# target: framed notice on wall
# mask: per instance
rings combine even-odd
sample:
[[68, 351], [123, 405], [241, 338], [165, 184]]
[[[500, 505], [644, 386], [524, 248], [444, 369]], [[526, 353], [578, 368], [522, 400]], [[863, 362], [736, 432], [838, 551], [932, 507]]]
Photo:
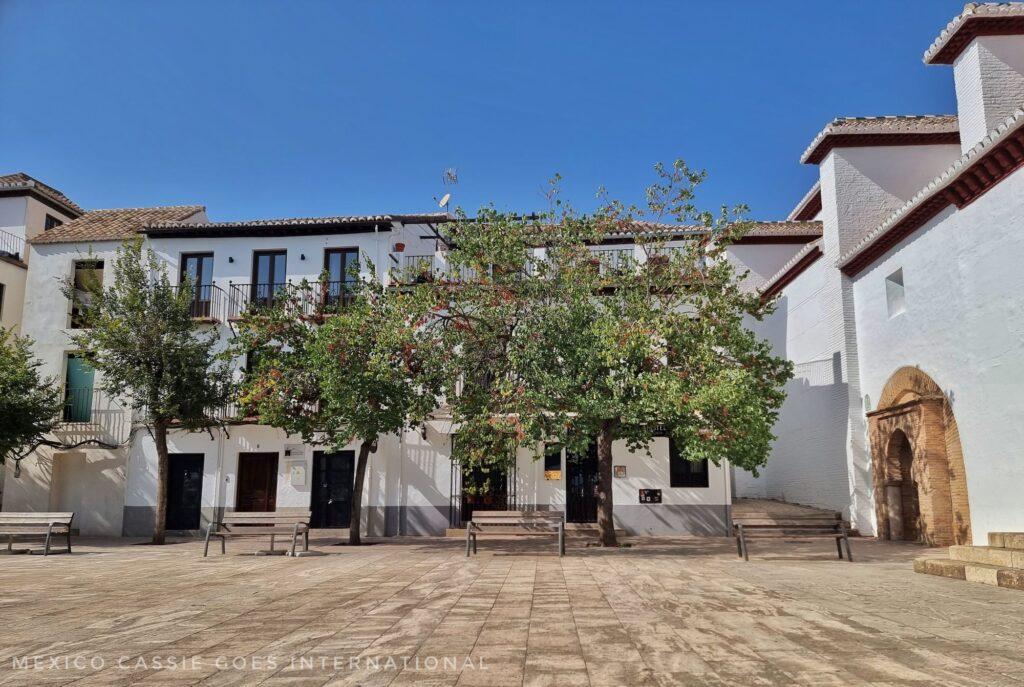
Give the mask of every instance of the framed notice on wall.
[[306, 467], [305, 460], [297, 460], [288, 462], [288, 471], [290, 484], [293, 486], [305, 486], [306, 482]]
[[613, 468], [614, 472], [613, 473], [615, 478], [627, 478], [627, 469], [625, 465], [614, 465]]

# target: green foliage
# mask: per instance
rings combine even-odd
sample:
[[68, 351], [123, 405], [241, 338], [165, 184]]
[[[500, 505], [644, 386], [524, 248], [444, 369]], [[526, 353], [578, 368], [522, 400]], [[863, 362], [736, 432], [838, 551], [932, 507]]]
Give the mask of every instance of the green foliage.
[[31, 355], [31, 339], [17, 336], [5, 329], [0, 329], [0, 422], [0, 465], [8, 458], [14, 459], [19, 451], [39, 441], [59, 423], [62, 404], [59, 388], [54, 379], [45, 377], [40, 374], [41, 363]]
[[[791, 367], [745, 326], [745, 319], [763, 317], [772, 307], [741, 287], [742, 276], [727, 259], [726, 247], [747, 230], [742, 207], [721, 210], [717, 215], [695, 208], [695, 190], [705, 177], [679, 161], [670, 169], [656, 167], [660, 179], [648, 191], [645, 210], [606, 200], [598, 213], [581, 215], [558, 199], [555, 179], [550, 212], [531, 218], [506, 215], [488, 207], [447, 227], [454, 245], [447, 258], [456, 273], [474, 277], [442, 279], [428, 286], [448, 308], [439, 313], [447, 355], [446, 395], [460, 429], [455, 456], [464, 463], [479, 464], [511, 460], [517, 447], [537, 448], [541, 442], [557, 442], [580, 452], [604, 429], [636, 450], [647, 450], [653, 438], [666, 432], [677, 441], [688, 460], [728, 461], [752, 471], [765, 463]], [[647, 260], [635, 260], [627, 255], [591, 252], [592, 247], [615, 250], [614, 237], [642, 229], [635, 237]], [[684, 232], [688, 238], [680, 247], [667, 248], [668, 240]], [[658, 227], [668, 219], [687, 226], [687, 231]]]
[[321, 297], [326, 284], [303, 284], [275, 298], [276, 307], [253, 310], [241, 321], [235, 352], [255, 354], [257, 363], [245, 380], [241, 401], [262, 422], [302, 436], [308, 442], [342, 447], [354, 440], [374, 445], [381, 434], [392, 434], [420, 423], [438, 404], [440, 354], [427, 327], [431, 305], [427, 293], [419, 289], [387, 289], [374, 277], [353, 282], [344, 304], [326, 308]]
[[[101, 372], [104, 391], [146, 414], [150, 423], [165, 425], [174, 423], [189, 431], [217, 424], [217, 411], [233, 399], [233, 374], [228, 361], [218, 349], [217, 331], [201, 331], [192, 315], [193, 292], [189, 283], [179, 288], [170, 284], [165, 266], [152, 250], [144, 249], [140, 240], [125, 242], [114, 259], [112, 286], [94, 286], [89, 298], [82, 302], [82, 317], [88, 328], [77, 331], [71, 337], [93, 367]], [[72, 285], [66, 285], [67, 295], [74, 296]]]

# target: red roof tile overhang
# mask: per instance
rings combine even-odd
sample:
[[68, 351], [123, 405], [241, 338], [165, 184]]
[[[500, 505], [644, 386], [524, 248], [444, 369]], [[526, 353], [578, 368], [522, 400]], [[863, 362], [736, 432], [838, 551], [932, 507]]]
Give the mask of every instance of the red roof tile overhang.
[[1001, 17], [973, 17], [964, 22], [948, 40], [945, 45], [928, 60], [928, 64], [952, 64], [972, 40], [981, 36], [1019, 35], [1024, 33], [1024, 17], [1019, 16]]
[[824, 254], [819, 246], [814, 246], [799, 260], [795, 263], [767, 289], [761, 293], [760, 299], [765, 302], [773, 298], [777, 295], [789, 284], [806, 269], [820, 258]]
[[961, 173], [950, 183], [934, 195], [922, 203], [893, 225], [865, 248], [841, 265], [842, 272], [849, 276], [856, 276], [901, 241], [948, 207], [953, 206], [960, 210], [978, 199], [1012, 172], [1024, 165], [1024, 129], [1007, 137]]
[[960, 142], [959, 131], [951, 132], [931, 132], [871, 133], [832, 134], [825, 136], [803, 161], [807, 164], [819, 164], [833, 148], [901, 146], [947, 144]]
[[808, 221], [813, 220], [822, 209], [822, 200], [820, 189], [807, 200], [796, 214], [791, 217], [795, 221]]

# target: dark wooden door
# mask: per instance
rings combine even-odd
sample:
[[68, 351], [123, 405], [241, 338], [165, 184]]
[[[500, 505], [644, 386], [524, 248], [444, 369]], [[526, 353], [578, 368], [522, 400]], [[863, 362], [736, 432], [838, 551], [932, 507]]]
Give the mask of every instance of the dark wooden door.
[[596, 444], [591, 444], [589, 448], [585, 454], [567, 452], [566, 461], [566, 521], [578, 523], [593, 523], [597, 521], [598, 462]]
[[278, 465], [278, 453], [239, 453], [238, 479], [235, 510], [243, 512], [270, 512], [276, 510], [276, 496]]
[[350, 526], [354, 481], [355, 451], [328, 452], [316, 451], [314, 457], [311, 502], [312, 519], [311, 528], [346, 528]]
[[202, 489], [204, 454], [170, 454], [168, 458], [167, 505], [166, 524], [167, 530], [196, 530], [200, 528], [201, 499]]

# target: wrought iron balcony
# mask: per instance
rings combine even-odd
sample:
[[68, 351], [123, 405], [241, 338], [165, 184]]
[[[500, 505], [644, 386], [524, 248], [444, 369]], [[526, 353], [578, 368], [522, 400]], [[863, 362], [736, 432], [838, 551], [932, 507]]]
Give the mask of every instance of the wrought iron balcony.
[[302, 314], [310, 316], [335, 313], [349, 305], [354, 297], [354, 283], [350, 281], [329, 281], [325, 282], [314, 282], [301, 286], [284, 283], [241, 283], [229, 285], [228, 302], [228, 319], [237, 319], [247, 312], [252, 312], [278, 305], [285, 299], [294, 299]]
[[10, 258], [22, 263], [26, 263], [25, 246], [25, 240], [21, 237], [5, 231], [0, 231], [0, 257]]
[[190, 286], [179, 286], [178, 289], [187, 289], [190, 293], [190, 313], [193, 318], [200, 321], [211, 323], [225, 322], [229, 314], [230, 308], [228, 296], [224, 291], [215, 285], [192, 285]]

